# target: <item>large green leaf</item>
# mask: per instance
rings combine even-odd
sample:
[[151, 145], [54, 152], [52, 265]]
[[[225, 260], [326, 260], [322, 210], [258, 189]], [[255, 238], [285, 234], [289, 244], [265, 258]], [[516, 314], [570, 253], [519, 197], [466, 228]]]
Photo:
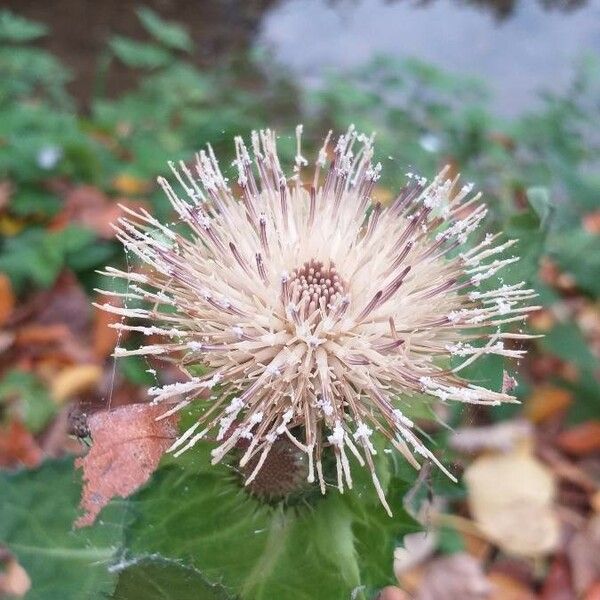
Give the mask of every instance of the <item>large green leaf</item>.
[[208, 584], [198, 571], [176, 563], [157, 558], [143, 560], [128, 566], [120, 573], [117, 586], [111, 600], [229, 600], [230, 596], [226, 594], [220, 586]]
[[395, 518], [389, 518], [381, 507], [373, 502], [373, 491], [359, 482], [356, 489], [346, 495], [333, 491], [310, 504], [289, 507], [267, 505], [248, 495], [234, 475], [221, 468], [212, 468], [203, 472], [169, 466], [156, 473], [152, 485], [141, 491], [133, 502], [137, 518], [127, 534], [127, 551], [132, 557], [158, 555], [197, 569], [209, 582], [220, 583], [244, 600], [264, 600], [278, 598], [293, 600], [347, 600], [354, 590], [361, 599], [361, 585], [370, 592], [392, 581], [392, 551], [396, 540], [413, 525], [399, 503], [394, 504]]
[[0, 539], [16, 556], [31, 578], [32, 586], [26, 600], [97, 600], [113, 591], [116, 577], [109, 569], [121, 545], [126, 516], [125, 503], [114, 503], [103, 511], [101, 520], [93, 527], [80, 530], [73, 530], [73, 522], [77, 516], [80, 488], [79, 476], [74, 472], [72, 460], [47, 461], [37, 470], [0, 474]]

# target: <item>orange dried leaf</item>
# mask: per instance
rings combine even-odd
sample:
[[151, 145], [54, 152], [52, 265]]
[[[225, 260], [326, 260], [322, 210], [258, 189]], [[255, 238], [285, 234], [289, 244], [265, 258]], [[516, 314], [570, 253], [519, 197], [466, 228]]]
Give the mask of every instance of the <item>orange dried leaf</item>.
[[572, 403], [573, 397], [570, 391], [563, 388], [552, 386], [542, 386], [535, 389], [531, 396], [525, 401], [525, 413], [528, 418], [535, 423], [544, 421], [554, 416], [559, 412], [565, 410]]
[[0, 467], [13, 467], [21, 465], [27, 467], [32, 468], [38, 465], [42, 461], [43, 453], [33, 436], [25, 427], [21, 422], [15, 420], [6, 426], [0, 429]]
[[41, 325], [33, 324], [24, 326], [18, 330], [15, 339], [15, 344], [19, 346], [27, 346], [41, 344], [51, 344], [61, 342], [71, 335], [68, 328], [65, 324]]
[[521, 582], [503, 573], [494, 572], [488, 575], [488, 579], [492, 585], [492, 594], [487, 600], [536, 600], [537, 596], [530, 588]]
[[600, 209], [584, 216], [582, 221], [583, 227], [586, 231], [592, 234], [600, 234]]
[[74, 523], [78, 527], [91, 525], [102, 508], [114, 497], [128, 497], [149, 479], [167, 448], [171, 445], [178, 433], [177, 429], [178, 415], [173, 415], [164, 419], [157, 420], [165, 411], [165, 407], [146, 404], [134, 404], [107, 411], [102, 411], [91, 416], [88, 421], [93, 444], [88, 454], [76, 461], [76, 466], [83, 469], [84, 485], [80, 507], [86, 512]]
[[578, 456], [591, 454], [600, 450], [600, 421], [596, 420], [594, 421], [587, 421], [562, 432], [557, 439], [558, 446], [565, 452], [569, 454]]
[[113, 179], [113, 186], [119, 193], [127, 196], [140, 195], [148, 192], [150, 188], [149, 183], [145, 180], [139, 178], [129, 174], [120, 174]]
[[15, 299], [10, 280], [4, 273], [0, 273], [0, 327], [6, 323], [14, 308], [15, 303]]
[[[94, 357], [100, 360], [104, 360], [108, 355], [112, 353], [116, 346], [119, 336], [119, 332], [115, 329], [109, 326], [120, 321], [121, 317], [103, 310], [95, 309], [92, 339]], [[101, 299], [99, 303], [104, 302]], [[112, 303], [115, 304], [114, 300]]]
[[591, 585], [591, 587], [587, 591], [584, 600], [600, 600], [600, 581], [598, 581]]

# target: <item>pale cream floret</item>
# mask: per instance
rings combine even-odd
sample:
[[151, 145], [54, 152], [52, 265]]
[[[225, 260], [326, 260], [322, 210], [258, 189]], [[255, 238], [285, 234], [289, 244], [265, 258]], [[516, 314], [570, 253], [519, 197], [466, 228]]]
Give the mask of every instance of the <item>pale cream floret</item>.
[[[128, 294], [112, 294], [130, 301], [144, 301], [146, 309], [106, 304], [101, 308], [145, 324], [115, 324], [115, 328], [164, 337], [164, 341], [129, 350], [117, 348], [114, 355], [149, 354], [167, 356], [182, 365], [204, 364], [212, 370], [207, 376], [152, 389], [153, 402], [163, 402], [169, 415], [218, 384], [221, 388], [201, 419], [175, 442], [170, 450], [179, 455], [208, 435], [219, 442], [212, 455], [215, 463], [245, 439], [241, 465], [257, 456], [257, 465], [247, 479], [255, 478], [276, 439], [287, 438], [308, 455], [309, 481], [318, 480], [323, 493], [326, 489], [321, 459], [325, 447], [335, 453], [339, 491], [352, 486], [347, 450], [372, 471], [373, 482], [384, 506], [389, 509], [374, 468], [374, 434], [380, 433], [415, 466], [419, 455], [443, 467], [413, 432], [414, 424], [401, 413], [404, 401], [412, 395], [426, 393], [440, 400], [487, 404], [515, 401], [512, 396], [471, 385], [459, 378], [459, 371], [485, 353], [519, 358], [523, 351], [506, 348], [503, 340], [528, 336], [499, 331], [499, 325], [522, 319], [534, 308], [526, 304], [535, 294], [522, 284], [484, 291], [480, 284], [519, 258], [499, 256], [513, 245], [512, 240], [497, 244], [498, 235], [489, 235], [469, 249], [464, 246], [487, 215], [477, 196], [469, 197], [473, 185], [462, 186], [444, 170], [430, 183], [411, 174], [395, 201], [386, 207], [371, 201], [382, 165], [372, 163], [374, 141], [351, 128], [338, 139], [326, 173], [330, 134], [319, 153], [313, 177], [305, 184], [300, 128], [296, 129], [296, 157], [289, 180], [280, 166], [274, 133], [268, 130], [252, 133], [252, 155], [240, 138], [235, 138], [238, 197], [222, 174], [211, 148], [197, 154], [195, 166], [170, 164], [184, 198], [163, 177], [158, 180], [188, 233], [182, 236], [144, 211], [129, 211], [116, 227], [119, 239], [144, 265], [131, 274], [110, 268], [105, 274], [130, 281]], [[440, 359], [459, 355], [465, 362], [452, 370], [442, 369]]]

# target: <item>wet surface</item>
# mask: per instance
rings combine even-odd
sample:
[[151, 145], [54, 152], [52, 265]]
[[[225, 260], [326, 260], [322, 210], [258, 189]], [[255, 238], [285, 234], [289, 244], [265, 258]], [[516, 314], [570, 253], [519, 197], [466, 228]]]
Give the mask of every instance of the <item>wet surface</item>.
[[261, 43], [271, 48], [278, 60], [290, 66], [300, 79], [310, 84], [317, 83], [328, 70], [341, 70], [361, 65], [379, 53], [396, 57], [416, 57], [456, 74], [478, 77], [486, 82], [492, 93], [494, 110], [499, 114], [510, 116], [534, 107], [539, 89], [564, 90], [571, 79], [577, 62], [587, 55], [600, 56], [600, 0], [590, 0], [586, 3], [538, 2], [534, 0], [460, 3], [453, 0], [438, 0], [419, 5], [408, 1], [362, 0], [331, 2], [320, 0], [287, 0], [272, 7], [263, 19], [259, 38]]
[[[194, 60], [200, 65], [211, 66], [227, 61], [252, 46], [268, 47], [275, 60], [290, 68], [296, 78], [310, 85], [318, 84], [329, 69], [338, 71], [363, 64], [376, 55], [385, 54], [396, 58], [417, 57], [453, 73], [481, 78], [491, 90], [495, 112], [508, 117], [534, 107], [539, 89], [564, 90], [571, 78], [577, 61], [588, 55], [600, 55], [600, 0], [434, 0], [418, 3], [402, 0], [230, 0], [226, 1], [152, 0], [145, 3], [164, 17], [187, 25], [196, 45]], [[71, 88], [82, 106], [86, 106], [96, 89], [114, 95], [131, 87], [136, 81], [135, 75], [113, 61], [106, 77], [101, 73], [107, 41], [113, 33], [147, 40], [135, 13], [138, 2], [78, 0], [56, 0], [50, 3], [37, 0], [4, 0], [2, 5], [22, 15], [46, 23], [52, 32], [43, 43], [71, 68], [75, 76]]]

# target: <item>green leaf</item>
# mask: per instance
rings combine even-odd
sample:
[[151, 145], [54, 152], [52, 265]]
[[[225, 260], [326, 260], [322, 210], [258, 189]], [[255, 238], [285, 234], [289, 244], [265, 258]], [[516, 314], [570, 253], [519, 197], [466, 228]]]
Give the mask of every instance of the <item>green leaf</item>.
[[184, 28], [176, 24], [164, 20], [154, 11], [146, 7], [143, 7], [137, 10], [137, 14], [144, 27], [157, 41], [166, 46], [173, 49], [189, 52], [192, 48], [192, 43], [188, 33]]
[[4, 271], [10, 277], [14, 287], [18, 290], [30, 281], [44, 287], [51, 286], [62, 266], [64, 257], [61, 246], [51, 243], [52, 238], [45, 230], [31, 228], [20, 235], [6, 239], [0, 259], [0, 271]]
[[578, 287], [595, 296], [600, 295], [600, 249], [600, 236], [591, 234], [580, 229], [574, 229], [564, 232], [557, 232], [552, 238], [549, 244], [549, 252], [561, 269], [575, 278]]
[[528, 201], [535, 212], [539, 220], [539, 227], [543, 230], [545, 230], [548, 224], [548, 220], [550, 219], [553, 209], [547, 189], [542, 187], [531, 187], [526, 192]]
[[42, 24], [33, 22], [14, 14], [7, 10], [0, 11], [0, 42], [25, 42], [33, 40], [45, 35], [47, 32], [47, 27]]
[[290, 506], [264, 504], [246, 493], [236, 476], [223, 467], [205, 467], [195, 462], [185, 470], [172, 466], [161, 469], [155, 476], [152, 485], [141, 491], [133, 501], [137, 519], [128, 532], [127, 551], [133, 558], [157, 554], [198, 570], [207, 581], [222, 584], [243, 600], [264, 600], [276, 598], [291, 600], [347, 600], [353, 591], [363, 585], [372, 590], [393, 581], [392, 554], [394, 541], [413, 524], [398, 503], [394, 503], [395, 519], [388, 518], [381, 506], [373, 502], [374, 492], [358, 482], [353, 491], [343, 495], [333, 491], [313, 503]]
[[539, 262], [544, 246], [553, 211], [546, 191], [541, 188], [529, 188], [527, 192], [527, 197], [530, 204], [529, 209], [511, 216], [505, 228], [505, 232], [509, 237], [518, 239], [515, 252], [520, 258], [518, 262], [502, 270], [499, 278], [503, 283], [512, 284], [522, 281], [531, 281], [537, 272]]
[[145, 386], [156, 384], [156, 380], [151, 374], [147, 372], [150, 367], [148, 362], [143, 357], [137, 356], [129, 356], [120, 358], [117, 362], [118, 368], [127, 380], [134, 384]]
[[27, 283], [32, 282], [43, 287], [47, 287], [51, 285], [62, 268], [73, 257], [78, 255], [94, 242], [95, 234], [90, 230], [71, 225], [62, 230], [54, 232], [39, 228], [26, 229], [22, 234], [6, 240], [0, 260], [0, 269], [8, 274], [15, 288], [20, 289]]
[[584, 370], [593, 371], [597, 368], [598, 364], [597, 359], [591, 351], [585, 338], [579, 328], [575, 323], [563, 323], [555, 326], [538, 341], [539, 345], [545, 350], [553, 354], [566, 361], [574, 363]]
[[45, 462], [39, 469], [9, 473], [0, 473], [0, 539], [13, 552], [32, 580], [32, 587], [26, 600], [47, 600], [52, 599], [69, 600], [98, 599], [113, 591], [116, 577], [108, 570], [121, 544], [126, 515], [125, 503], [113, 503], [103, 511], [101, 520], [92, 527], [75, 531], [72, 524], [77, 516], [80, 491], [79, 478], [73, 470], [73, 463], [71, 459]]
[[11, 213], [17, 216], [24, 217], [34, 216], [51, 217], [56, 215], [61, 210], [61, 201], [56, 195], [46, 192], [34, 189], [27, 188], [20, 191], [11, 199], [10, 206]]
[[138, 42], [128, 38], [120, 36], [114, 36], [109, 43], [111, 49], [118, 58], [126, 65], [133, 68], [148, 69], [150, 70], [165, 66], [171, 62], [172, 58], [170, 52], [155, 44]]
[[28, 429], [35, 433], [39, 432], [57, 412], [57, 407], [48, 394], [46, 387], [33, 374], [15, 369], [6, 373], [0, 383], [0, 403], [9, 406], [11, 411], [15, 411]]
[[143, 560], [120, 571], [117, 587], [111, 598], [115, 600], [229, 600], [230, 596], [226, 595], [222, 587], [208, 584], [198, 571], [176, 563], [156, 558]]

